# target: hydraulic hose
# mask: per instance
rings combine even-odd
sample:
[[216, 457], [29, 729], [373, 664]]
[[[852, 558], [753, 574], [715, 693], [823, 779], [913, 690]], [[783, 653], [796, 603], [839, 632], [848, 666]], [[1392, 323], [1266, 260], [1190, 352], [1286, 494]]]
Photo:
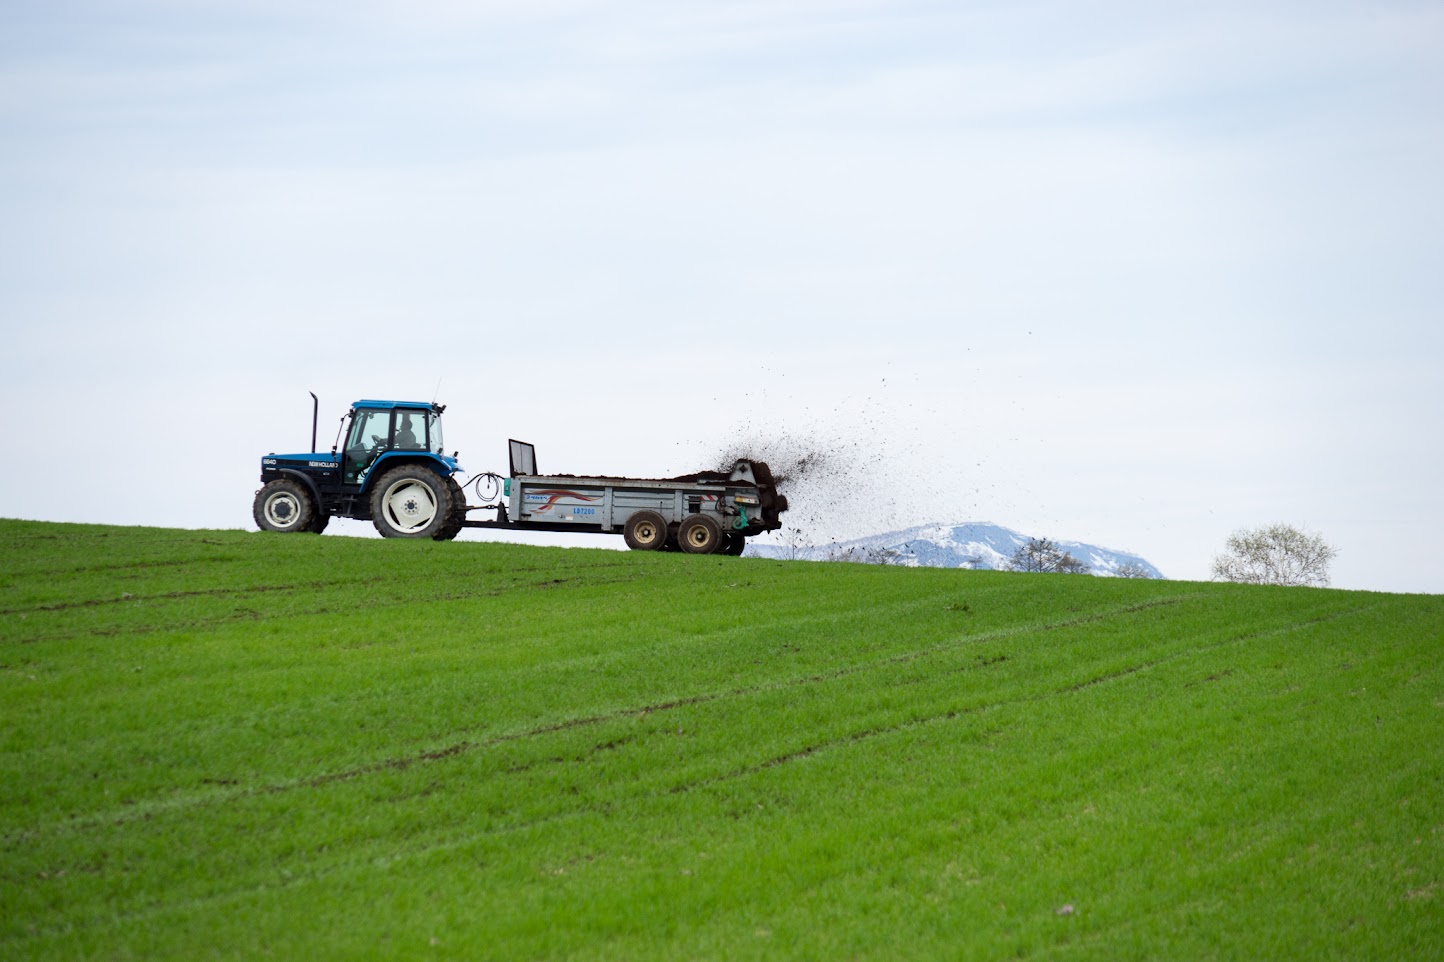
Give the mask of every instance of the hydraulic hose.
[[492, 506], [500, 501], [502, 493], [503, 478], [495, 472], [486, 472], [476, 476], [466, 483], [473, 488], [476, 498], [482, 502], [482, 506]]

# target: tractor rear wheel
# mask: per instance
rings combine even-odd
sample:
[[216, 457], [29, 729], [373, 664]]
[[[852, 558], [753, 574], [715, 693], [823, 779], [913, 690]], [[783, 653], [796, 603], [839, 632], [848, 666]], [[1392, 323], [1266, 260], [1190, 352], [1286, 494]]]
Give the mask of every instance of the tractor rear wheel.
[[371, 493], [370, 504], [374, 527], [383, 537], [406, 538], [438, 538], [454, 537], [459, 528], [455, 523], [457, 500], [448, 479], [423, 466], [412, 464], [395, 468], [381, 477]]
[[715, 552], [721, 547], [723, 535], [720, 525], [711, 515], [697, 514], [689, 517], [680, 524], [677, 534], [678, 542], [683, 552], [694, 554], [710, 554]]
[[452, 496], [452, 512], [447, 524], [432, 537], [436, 540], [454, 540], [463, 528], [467, 513], [465, 492], [454, 477], [448, 476], [445, 480]]
[[314, 526], [317, 512], [310, 493], [304, 485], [287, 477], [266, 483], [257, 493], [253, 502], [253, 517], [260, 530], [285, 533], [315, 530]]
[[632, 514], [625, 523], [623, 529], [624, 540], [630, 549], [637, 550], [662, 550], [666, 544], [668, 536], [668, 527], [664, 518], [655, 511], [643, 510]]

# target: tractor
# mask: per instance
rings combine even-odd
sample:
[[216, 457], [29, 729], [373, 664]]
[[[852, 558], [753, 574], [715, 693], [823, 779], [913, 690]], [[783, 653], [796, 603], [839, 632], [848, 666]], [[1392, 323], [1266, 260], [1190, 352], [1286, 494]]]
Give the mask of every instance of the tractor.
[[[453, 540], [464, 525], [467, 508], [464, 493], [454, 477], [460, 469], [455, 453], [449, 456], [443, 450], [441, 416], [445, 405], [424, 402], [359, 400], [352, 405], [330, 453], [269, 454], [262, 458], [261, 486], [253, 502], [254, 521], [266, 531], [321, 533], [333, 516], [371, 521], [383, 537]], [[313, 450], [315, 446], [315, 411], [313, 407]]]

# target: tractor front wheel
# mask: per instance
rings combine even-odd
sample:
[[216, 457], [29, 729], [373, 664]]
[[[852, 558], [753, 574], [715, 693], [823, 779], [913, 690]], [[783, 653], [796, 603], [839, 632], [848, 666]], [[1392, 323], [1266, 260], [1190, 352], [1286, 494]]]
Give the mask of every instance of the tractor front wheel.
[[284, 533], [304, 531], [320, 532], [316, 525], [318, 513], [309, 491], [300, 482], [289, 479], [279, 479], [265, 484], [257, 493], [253, 502], [253, 517], [260, 530]]
[[371, 494], [370, 505], [374, 527], [385, 538], [444, 538], [455, 537], [461, 526], [455, 523], [458, 512], [464, 512], [464, 502], [458, 505], [453, 486], [447, 483], [448, 479], [425, 467], [418, 465], [404, 465], [388, 472], [380, 478]]

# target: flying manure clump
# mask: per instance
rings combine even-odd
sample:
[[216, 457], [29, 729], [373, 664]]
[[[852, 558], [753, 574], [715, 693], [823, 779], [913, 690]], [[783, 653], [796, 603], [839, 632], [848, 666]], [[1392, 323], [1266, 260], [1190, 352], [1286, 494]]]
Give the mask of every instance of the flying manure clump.
[[763, 441], [735, 442], [718, 457], [718, 470], [729, 471], [737, 459], [767, 462], [779, 491], [785, 495], [798, 487], [826, 474], [838, 459], [834, 453], [821, 450], [808, 450], [794, 439], [773, 438]]
[[720, 471], [729, 470], [738, 458], [764, 462], [769, 466], [779, 492], [787, 497], [790, 508], [783, 516], [784, 532], [778, 533], [783, 541], [815, 544], [830, 539], [843, 539], [874, 531], [894, 520], [893, 503], [883, 468], [887, 461], [885, 450], [854, 435], [829, 437], [825, 431], [813, 430], [805, 434], [781, 433], [736, 438], [721, 447], [714, 459]]

